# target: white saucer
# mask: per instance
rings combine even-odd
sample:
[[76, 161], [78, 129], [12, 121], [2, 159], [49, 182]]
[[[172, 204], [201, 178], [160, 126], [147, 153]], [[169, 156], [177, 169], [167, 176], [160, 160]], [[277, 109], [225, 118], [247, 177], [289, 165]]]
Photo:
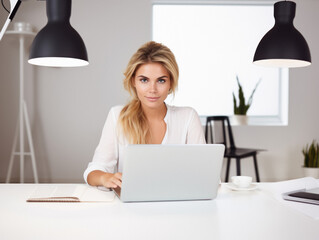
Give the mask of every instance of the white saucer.
[[237, 191], [248, 191], [253, 190], [257, 188], [257, 184], [252, 184], [247, 187], [243, 188], [241, 187], [237, 187], [235, 184], [231, 183], [227, 183], [226, 185], [229, 189]]

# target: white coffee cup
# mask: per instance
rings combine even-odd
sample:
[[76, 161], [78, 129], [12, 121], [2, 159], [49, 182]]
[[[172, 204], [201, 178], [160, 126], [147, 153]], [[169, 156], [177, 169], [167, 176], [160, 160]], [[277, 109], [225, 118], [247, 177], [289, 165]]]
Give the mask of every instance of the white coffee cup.
[[248, 176], [233, 176], [231, 179], [233, 184], [237, 187], [242, 188], [246, 188], [250, 186], [252, 182], [252, 177]]

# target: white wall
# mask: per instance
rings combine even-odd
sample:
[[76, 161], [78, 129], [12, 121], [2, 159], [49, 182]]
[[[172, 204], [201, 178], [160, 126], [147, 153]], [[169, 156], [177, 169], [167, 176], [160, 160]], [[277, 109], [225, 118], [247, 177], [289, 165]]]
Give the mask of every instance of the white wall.
[[[99, 139], [106, 116], [111, 106], [126, 103], [127, 95], [122, 88], [122, 74], [130, 57], [139, 46], [151, 39], [151, 0], [97, 0], [91, 1], [78, 0], [73, 1], [71, 23], [84, 39], [88, 51], [90, 64], [88, 67], [72, 69], [32, 67], [26, 63], [26, 97], [31, 122], [40, 182], [83, 182], [82, 173], [91, 159]], [[319, 40], [319, 33], [315, 23], [319, 23], [319, 2], [315, 0], [298, 0], [295, 24], [307, 40], [311, 50], [313, 63], [310, 67], [291, 70], [289, 86], [289, 126], [243, 126], [233, 128], [237, 146], [268, 149], [258, 156], [261, 181], [274, 181], [301, 177], [302, 154], [301, 150], [304, 145], [319, 136], [317, 101], [316, 93], [319, 88], [318, 74]], [[18, 108], [18, 41], [5, 37], [0, 44], [0, 69], [1, 73], [0, 84], [0, 182], [4, 182], [9, 162]], [[30, 22], [39, 29], [46, 24], [45, 1], [28, 1], [22, 3], [15, 20]], [[252, 160], [243, 160], [242, 174], [253, 175]], [[32, 181], [31, 163], [26, 161], [26, 178]], [[13, 180], [18, 181], [19, 173], [18, 159], [14, 166]], [[231, 169], [234, 173], [234, 162]], [[0, 19], [4, 19], [1, 11]]]
[[[111, 106], [125, 103], [127, 96], [122, 87], [123, 72], [130, 57], [137, 48], [145, 42], [151, 40], [151, 3], [147, 0], [132, 1], [128, 0], [97, 0], [91, 1], [77, 0], [72, 2], [71, 24], [81, 35], [85, 42], [89, 56], [90, 65], [88, 67], [67, 69], [34, 67], [33, 75], [31, 69], [26, 80], [26, 92], [30, 91], [33, 94], [28, 94], [27, 104], [29, 109], [40, 181], [45, 182], [71, 182], [82, 181], [82, 174], [92, 156], [99, 139], [104, 122]], [[0, 45], [0, 70], [2, 74], [0, 92], [1, 99], [0, 108], [1, 118], [0, 131], [0, 181], [4, 180], [8, 166], [15, 127], [18, 92], [18, 61], [18, 43], [4, 38]], [[28, 21], [40, 29], [46, 24], [45, 2], [39, 1], [23, 2], [16, 17], [15, 21]], [[26, 177], [32, 179], [31, 165], [28, 161]], [[14, 177], [18, 179], [18, 162], [16, 160]], [[6, 64], [8, 55], [10, 61]], [[27, 67], [32, 68], [27, 63]]]

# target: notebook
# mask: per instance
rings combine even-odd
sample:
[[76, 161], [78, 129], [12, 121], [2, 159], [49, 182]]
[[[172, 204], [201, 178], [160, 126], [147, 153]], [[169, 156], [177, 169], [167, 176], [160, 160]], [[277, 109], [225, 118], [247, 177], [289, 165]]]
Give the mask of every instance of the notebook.
[[319, 205], [319, 188], [314, 188], [312, 189], [303, 189], [290, 192], [286, 193], [283, 194], [283, 199], [291, 201], [293, 201], [307, 203]]
[[217, 192], [220, 180], [220, 175], [225, 147], [221, 144], [174, 145], [148, 145], [128, 145], [125, 149], [125, 155], [123, 165], [122, 188], [113, 189], [117, 196], [124, 202], [157, 201], [203, 200], [208, 199], [213, 199], [217, 196]]
[[113, 201], [114, 197], [114, 193], [106, 188], [102, 187], [94, 187], [82, 184], [40, 184], [36, 185], [30, 196], [27, 198], [27, 202], [109, 202]]

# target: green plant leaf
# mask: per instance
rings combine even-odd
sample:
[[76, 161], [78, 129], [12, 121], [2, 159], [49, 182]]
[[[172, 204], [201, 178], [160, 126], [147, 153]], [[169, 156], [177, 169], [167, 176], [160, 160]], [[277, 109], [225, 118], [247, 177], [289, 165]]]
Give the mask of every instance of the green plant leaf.
[[302, 150], [302, 152], [304, 156], [304, 167], [309, 167], [313, 168], [314, 167], [318, 168], [319, 166], [319, 144], [315, 141], [317, 140], [313, 140], [309, 147], [308, 143]]
[[259, 80], [255, 86], [255, 87], [252, 92], [249, 98], [248, 103], [249, 106], [252, 104], [253, 96], [257, 88], [261, 81], [261, 79], [259, 79]]
[[252, 104], [253, 96], [258, 86], [261, 81], [261, 79], [259, 80], [254, 89], [248, 100], [248, 102], [246, 105], [245, 98], [242, 86], [240, 83], [238, 76], [237, 74], [236, 77], [236, 78], [238, 86], [238, 106], [237, 104], [237, 100], [235, 94], [233, 93], [234, 110], [234, 114], [245, 115], [247, 114], [247, 112], [251, 105]]

